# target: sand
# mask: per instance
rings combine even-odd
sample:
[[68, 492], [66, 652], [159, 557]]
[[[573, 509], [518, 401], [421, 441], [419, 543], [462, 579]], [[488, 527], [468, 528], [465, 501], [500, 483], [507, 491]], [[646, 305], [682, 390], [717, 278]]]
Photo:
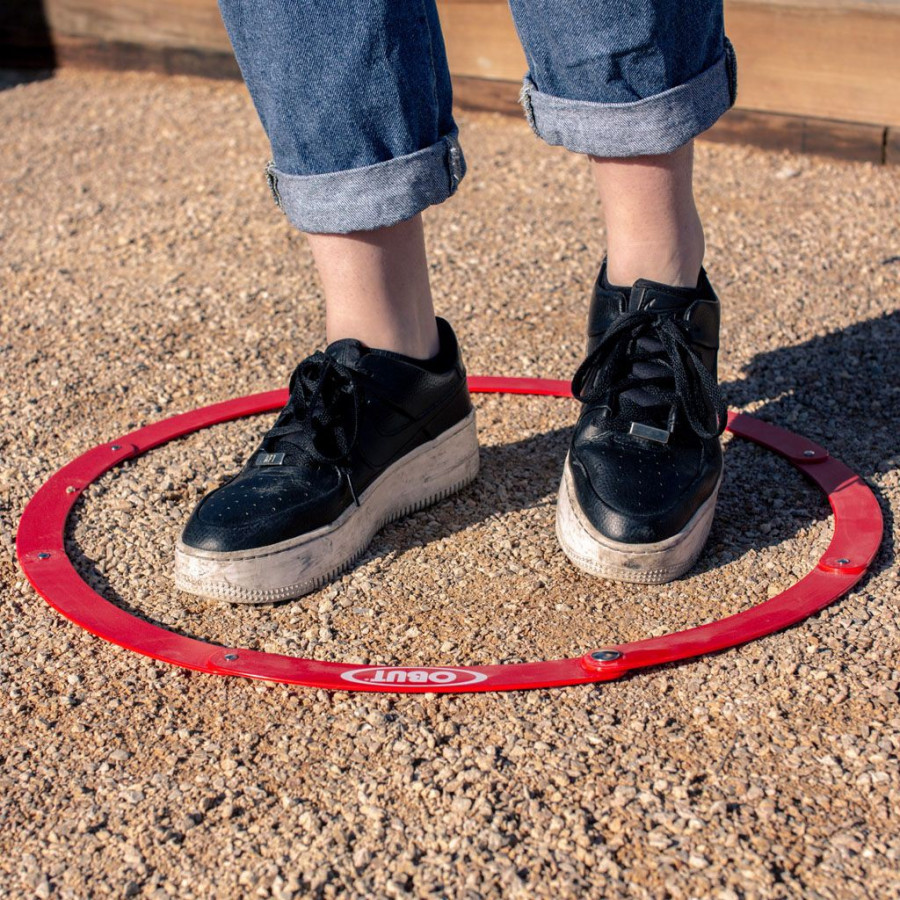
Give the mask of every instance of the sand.
[[[326, 692], [188, 672], [121, 650], [68, 623], [33, 592], [15, 561], [14, 531], [27, 499], [52, 472], [85, 449], [146, 423], [214, 401], [283, 386], [297, 361], [325, 343], [321, 295], [305, 240], [278, 213], [265, 186], [266, 141], [241, 83], [65, 70], [43, 81], [5, 77], [1, 91], [0, 384], [0, 602], [5, 625], [0, 649], [0, 894], [16, 897], [516, 897], [827, 898], [900, 896], [900, 633], [893, 522], [900, 504], [900, 181], [898, 169], [699, 143], [696, 192], [707, 230], [707, 268], [724, 304], [720, 376], [729, 404], [808, 436], [862, 475], [883, 505], [887, 537], [869, 575], [834, 607], [785, 632], [721, 654], [599, 685], [514, 694], [392, 696]], [[172, 544], [195, 501], [240, 465], [271, 417], [241, 420], [169, 444], [105, 475], [78, 501], [69, 524], [68, 549], [79, 571], [104, 596], [179, 633], [224, 643], [321, 659], [400, 664], [496, 663], [573, 656], [600, 644], [665, 633], [747, 608], [781, 591], [815, 564], [831, 536], [831, 519], [822, 495], [786, 463], [737, 439], [727, 442], [725, 483], [708, 549], [687, 578], [667, 586], [628, 586], [590, 578], [568, 564], [553, 537], [555, 493], [576, 404], [553, 398], [478, 396], [482, 475], [459, 495], [383, 530], [358, 565], [329, 587], [296, 602], [248, 609], [178, 594], [171, 585]], [[470, 170], [456, 197], [425, 212], [434, 298], [461, 338], [470, 373], [570, 378], [581, 359], [588, 298], [605, 242], [585, 160], [542, 144], [521, 120], [465, 111], [457, 117]]]

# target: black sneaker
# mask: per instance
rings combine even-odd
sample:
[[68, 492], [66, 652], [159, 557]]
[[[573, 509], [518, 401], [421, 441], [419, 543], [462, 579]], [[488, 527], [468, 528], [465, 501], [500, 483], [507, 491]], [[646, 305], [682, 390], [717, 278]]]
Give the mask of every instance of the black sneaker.
[[203, 498], [194, 510], [176, 547], [175, 586], [190, 593], [242, 603], [266, 603], [300, 596], [319, 587], [355, 562], [383, 524], [445, 497], [475, 479], [479, 462], [474, 415], [456, 339], [448, 323], [438, 318], [440, 350], [435, 358], [423, 362], [392, 352], [367, 348], [351, 338], [338, 341], [300, 363], [290, 379], [290, 400], [240, 474]]
[[695, 289], [672, 287], [641, 279], [629, 290], [616, 289], [607, 283], [605, 262], [595, 285], [589, 317], [588, 355], [573, 378], [573, 393], [583, 404], [564, 468], [557, 510], [556, 531], [565, 554], [578, 566], [589, 573], [621, 581], [660, 584], [679, 577], [696, 562], [709, 533], [722, 474], [722, 456], [719, 437], [726, 424], [726, 409], [718, 388], [716, 375], [720, 304], [703, 270]]

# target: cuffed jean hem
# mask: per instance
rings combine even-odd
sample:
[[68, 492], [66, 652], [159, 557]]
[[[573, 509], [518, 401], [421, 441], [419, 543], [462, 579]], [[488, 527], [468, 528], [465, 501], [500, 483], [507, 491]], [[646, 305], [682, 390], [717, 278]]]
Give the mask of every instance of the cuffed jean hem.
[[602, 157], [627, 157], [662, 154], [672, 152], [712, 126], [734, 103], [736, 96], [736, 66], [733, 48], [726, 38], [724, 53], [717, 62], [686, 83], [638, 101], [625, 103], [601, 103], [561, 98], [538, 91], [529, 74], [524, 77], [520, 99], [527, 119], [535, 134], [551, 145], [562, 146], [572, 151]]
[[409, 154], [363, 167], [315, 175], [297, 175], [281, 172], [270, 162], [265, 172], [275, 201], [293, 225], [305, 233], [345, 233], [389, 226], [412, 217], [429, 206], [443, 202], [455, 192], [466, 171], [466, 164], [458, 139], [458, 130], [454, 130], [430, 146]]

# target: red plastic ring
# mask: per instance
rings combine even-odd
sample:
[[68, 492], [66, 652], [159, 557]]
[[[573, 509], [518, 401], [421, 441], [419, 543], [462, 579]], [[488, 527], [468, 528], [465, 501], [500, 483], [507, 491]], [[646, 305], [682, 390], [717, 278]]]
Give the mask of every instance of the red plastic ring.
[[[408, 692], [460, 692], [544, 688], [618, 679], [630, 671], [729, 648], [781, 630], [812, 615], [843, 595], [862, 577], [881, 544], [883, 525], [881, 511], [873, 494], [860, 477], [811, 441], [745, 414], [729, 413], [729, 431], [782, 455], [827, 493], [834, 515], [834, 532], [829, 546], [814, 569], [793, 586], [769, 600], [740, 613], [690, 629], [632, 643], [592, 648], [579, 657], [538, 662], [488, 666], [363, 666], [313, 660], [217, 645], [180, 635], [129, 614], [93, 591], [77, 573], [65, 552], [64, 533], [68, 514], [82, 490], [114, 466], [171, 440], [215, 424], [282, 407], [286, 401], [286, 390], [252, 395], [209, 406], [157, 422], [89, 450], [56, 472], [37, 492], [24, 510], [17, 533], [17, 553], [22, 569], [38, 593], [64, 616], [104, 640], [168, 663], [205, 672], [337, 690]], [[569, 382], [542, 379], [474, 377], [468, 378], [471, 391], [571, 397]]]

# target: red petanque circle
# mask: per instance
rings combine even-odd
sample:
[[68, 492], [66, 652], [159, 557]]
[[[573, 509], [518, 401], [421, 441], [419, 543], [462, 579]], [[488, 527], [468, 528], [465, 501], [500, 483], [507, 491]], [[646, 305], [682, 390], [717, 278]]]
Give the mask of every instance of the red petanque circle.
[[[614, 680], [633, 670], [689, 658], [743, 644], [798, 623], [836, 600], [860, 580], [875, 556], [883, 535], [882, 513], [873, 493], [859, 476], [812, 441], [746, 414], [729, 412], [728, 430], [781, 455], [826, 493], [834, 515], [834, 531], [828, 547], [813, 569], [789, 589], [743, 612], [693, 628], [631, 643], [589, 647], [577, 657], [536, 662], [483, 666], [363, 666], [301, 658], [219, 645], [180, 635], [128, 613], [93, 591], [76, 571], [65, 551], [64, 536], [68, 514], [82, 491], [113, 467], [174, 439], [220, 423], [281, 408], [287, 400], [286, 389], [233, 399], [162, 420], [90, 449], [51, 476], [28, 503], [20, 521], [16, 539], [18, 561], [31, 584], [48, 603], [74, 623], [106, 641], [158, 660], [211, 674], [239, 676], [333, 690], [397, 692], [464, 692], [545, 688]], [[498, 393], [572, 397], [569, 381], [529, 378], [470, 376], [467, 382], [472, 393]]]

